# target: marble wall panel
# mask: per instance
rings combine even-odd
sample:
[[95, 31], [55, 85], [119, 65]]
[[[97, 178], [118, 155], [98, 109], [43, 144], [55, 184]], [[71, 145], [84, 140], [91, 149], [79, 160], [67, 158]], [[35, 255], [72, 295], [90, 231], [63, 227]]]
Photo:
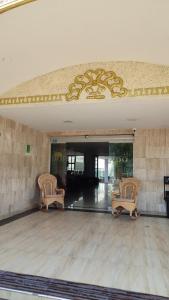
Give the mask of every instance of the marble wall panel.
[[134, 145], [134, 153], [133, 157], [134, 163], [134, 176], [141, 180], [141, 188], [138, 199], [138, 206], [141, 211], [146, 213], [155, 214], [159, 214], [166, 215], [166, 204], [163, 198], [163, 178], [165, 175], [169, 175], [169, 129], [138, 129], [135, 136]]
[[[49, 158], [50, 152], [49, 143], [49, 139], [46, 134], [39, 132], [17, 122], [0, 117], [0, 219], [6, 218], [37, 206], [39, 196], [39, 192], [36, 184], [38, 175], [49, 170]], [[25, 153], [25, 147], [27, 144], [31, 145], [31, 152], [29, 155]]]

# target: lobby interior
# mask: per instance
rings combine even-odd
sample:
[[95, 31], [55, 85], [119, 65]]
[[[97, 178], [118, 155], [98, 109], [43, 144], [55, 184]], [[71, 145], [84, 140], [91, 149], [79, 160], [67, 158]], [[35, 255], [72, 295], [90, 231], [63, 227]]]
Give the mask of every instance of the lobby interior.
[[[164, 176], [169, 176], [169, 22], [168, 14], [169, 8], [169, 0], [54, 0], [14, 1], [0, 1], [0, 190], [0, 299], [16, 300], [27, 299], [87, 299], [132, 299], [169, 299], [169, 200], [164, 200]], [[122, 177], [133, 177], [139, 180], [140, 188], [138, 193], [137, 206], [140, 216], [132, 221], [126, 212], [116, 219], [112, 214], [112, 192], [118, 189]], [[51, 173], [58, 178], [58, 186], [66, 191], [64, 209], [53, 207], [47, 211], [39, 210], [40, 196], [37, 180], [42, 173]], [[165, 188], [169, 190], [169, 183]]]

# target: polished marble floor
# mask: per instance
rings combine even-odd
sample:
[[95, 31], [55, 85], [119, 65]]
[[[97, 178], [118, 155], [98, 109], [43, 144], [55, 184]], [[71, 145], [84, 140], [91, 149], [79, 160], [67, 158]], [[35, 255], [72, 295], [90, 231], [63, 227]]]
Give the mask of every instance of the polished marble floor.
[[133, 221], [127, 216], [122, 216], [118, 219], [113, 218], [111, 214], [53, 210], [51, 210], [47, 213], [40, 211], [0, 227], [0, 269], [10, 271], [67, 280], [117, 288], [127, 290], [142, 292], [165, 296], [169, 296], [169, 220], [165, 218], [139, 217], [137, 221]]
[[101, 182], [97, 185], [93, 185], [95, 186], [90, 185], [86, 186], [80, 186], [80, 188], [69, 189], [67, 193], [66, 194], [65, 201], [65, 205], [67, 208], [74, 209], [82, 209], [97, 210], [106, 211], [111, 210], [112, 192], [115, 188], [112, 184], [108, 184], [102, 183]]

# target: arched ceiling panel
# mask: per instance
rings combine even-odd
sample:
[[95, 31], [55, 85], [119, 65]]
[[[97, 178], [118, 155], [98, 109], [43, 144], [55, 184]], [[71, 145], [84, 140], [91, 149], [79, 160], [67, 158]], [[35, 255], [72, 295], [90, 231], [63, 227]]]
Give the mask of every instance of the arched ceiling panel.
[[29, 81], [25, 82], [10, 90], [0, 97], [0, 105], [30, 103], [52, 102], [59, 101], [87, 100], [88, 101], [94, 99], [94, 100], [105, 99], [109, 100], [112, 98], [147, 96], [169, 95], [169, 67], [161, 65], [157, 65], [138, 62], [126, 62], [102, 62], [79, 65], [65, 68], [39, 76]]

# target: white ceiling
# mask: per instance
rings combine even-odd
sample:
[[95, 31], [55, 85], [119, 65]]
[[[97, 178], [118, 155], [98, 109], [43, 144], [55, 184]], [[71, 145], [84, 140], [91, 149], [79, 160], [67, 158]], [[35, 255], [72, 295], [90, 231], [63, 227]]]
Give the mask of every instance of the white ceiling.
[[23, 82], [45, 73], [67, 66], [98, 61], [106, 61], [129, 60], [149, 62], [169, 65], [169, 19], [168, 15], [169, 9], [169, 0], [49, 0], [38, 0], [36, 1], [9, 11], [0, 15], [0, 94]]
[[[98, 61], [113, 61], [126, 60], [139, 61], [169, 65], [169, 0], [163, 0], [38, 0], [31, 3], [9, 11], [0, 15], [0, 94], [25, 81], [57, 69], [67, 66]], [[0, 107], [0, 115], [10, 118], [43, 131], [76, 130], [122, 128], [160, 128], [169, 127], [169, 96], [157, 96], [155, 97], [132, 98], [92, 102], [62, 103], [55, 103], [31, 105]], [[64, 120], [72, 120], [74, 123], [64, 123]]]
[[[47, 132], [53, 131], [74, 130], [110, 129], [113, 128], [169, 128], [169, 97], [165, 97], [155, 96], [157, 97], [141, 98], [130, 98], [114, 100], [105, 100], [107, 101], [96, 100], [97, 102], [80, 101], [76, 102], [44, 104], [11, 106], [5, 107], [0, 109], [0, 115], [20, 122], [30, 126], [31, 127]], [[72, 121], [72, 123], [63, 123], [67, 120]]]

